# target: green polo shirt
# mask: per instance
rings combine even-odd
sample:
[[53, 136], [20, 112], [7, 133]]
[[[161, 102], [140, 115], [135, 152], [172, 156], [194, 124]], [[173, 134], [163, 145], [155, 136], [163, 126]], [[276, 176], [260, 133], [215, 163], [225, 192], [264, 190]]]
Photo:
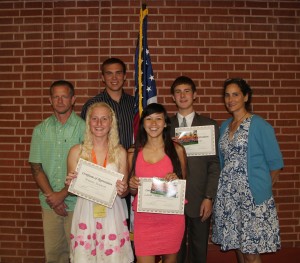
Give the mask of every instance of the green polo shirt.
[[[85, 125], [85, 121], [81, 118], [73, 111], [65, 124], [61, 124], [54, 115], [52, 115], [34, 128], [30, 149], [29, 162], [42, 164], [43, 169], [48, 178], [50, 184], [55, 193], [65, 187], [65, 180], [67, 173], [67, 158], [70, 148], [76, 144], [80, 144], [84, 140]], [[68, 207], [67, 211], [73, 211], [76, 201], [76, 196], [69, 195], [65, 200], [65, 202]], [[40, 190], [39, 197], [42, 207], [46, 209], [51, 209], [45, 201], [46, 198]]]

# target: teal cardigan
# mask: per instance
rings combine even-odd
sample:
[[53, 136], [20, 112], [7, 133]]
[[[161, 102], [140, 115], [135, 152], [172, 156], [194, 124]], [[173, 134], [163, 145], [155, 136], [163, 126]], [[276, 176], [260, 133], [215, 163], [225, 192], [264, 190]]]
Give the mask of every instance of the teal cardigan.
[[[249, 129], [248, 140], [247, 165], [247, 170], [250, 189], [256, 204], [261, 204], [272, 196], [272, 180], [270, 175], [270, 171], [281, 169], [284, 167], [283, 160], [275, 134], [273, 127], [263, 119], [257, 115], [253, 115]], [[222, 123], [220, 130], [220, 139], [224, 134], [226, 128], [232, 120], [231, 117]], [[221, 169], [224, 167], [224, 158], [219, 146], [219, 153]]]

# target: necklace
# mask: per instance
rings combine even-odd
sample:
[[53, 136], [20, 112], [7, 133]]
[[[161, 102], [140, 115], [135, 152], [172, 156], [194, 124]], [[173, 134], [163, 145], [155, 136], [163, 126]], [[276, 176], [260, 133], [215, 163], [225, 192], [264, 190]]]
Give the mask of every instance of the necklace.
[[[246, 112], [238, 121], [234, 121], [232, 120], [230, 124], [230, 132], [234, 132], [232, 131], [235, 130], [237, 127], [240, 121], [246, 116], [248, 112], [246, 110]], [[235, 123], [235, 125], [232, 124]]]

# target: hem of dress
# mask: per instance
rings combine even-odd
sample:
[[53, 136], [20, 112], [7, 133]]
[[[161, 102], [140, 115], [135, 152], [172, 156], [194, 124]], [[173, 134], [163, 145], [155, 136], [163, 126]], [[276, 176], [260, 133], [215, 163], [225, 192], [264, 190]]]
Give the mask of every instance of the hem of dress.
[[169, 252], [170, 251], [161, 252], [157, 253], [155, 252], [139, 254], [135, 252], [135, 255], [138, 256], [159, 256], [172, 254], [176, 254], [180, 251], [178, 249], [177, 251], [173, 251]]
[[231, 248], [223, 248], [221, 244], [215, 243], [213, 244], [218, 245], [220, 246], [220, 250], [223, 252], [227, 252], [233, 250], [239, 250], [242, 252], [240, 253], [247, 254], [262, 254], [275, 253], [282, 248], [281, 247], [281, 246], [278, 247], [274, 250], [264, 250], [253, 252], [246, 251], [240, 250], [240, 248], [239, 247]]

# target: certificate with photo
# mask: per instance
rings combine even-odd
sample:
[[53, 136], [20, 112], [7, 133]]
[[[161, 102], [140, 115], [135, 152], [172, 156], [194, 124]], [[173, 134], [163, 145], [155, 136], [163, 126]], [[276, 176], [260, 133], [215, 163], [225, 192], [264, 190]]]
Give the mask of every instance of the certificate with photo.
[[137, 212], [157, 213], [166, 214], [184, 214], [185, 194], [186, 184], [186, 180], [179, 180], [167, 181], [162, 178], [153, 177], [155, 178], [140, 178], [140, 185], [138, 189], [138, 197]]
[[214, 125], [207, 125], [205, 126], [180, 127], [175, 129], [175, 135], [179, 143], [181, 143], [185, 148], [187, 156], [195, 156], [216, 155], [215, 143], [216, 145], [215, 138], [215, 130]]
[[77, 178], [73, 179], [69, 187], [68, 191], [83, 198], [87, 199], [107, 207], [111, 208], [113, 204], [117, 194], [116, 184], [117, 180], [123, 180], [124, 175], [107, 169], [101, 166], [97, 165], [93, 163], [80, 158], [77, 165], [76, 170], [78, 174]]

